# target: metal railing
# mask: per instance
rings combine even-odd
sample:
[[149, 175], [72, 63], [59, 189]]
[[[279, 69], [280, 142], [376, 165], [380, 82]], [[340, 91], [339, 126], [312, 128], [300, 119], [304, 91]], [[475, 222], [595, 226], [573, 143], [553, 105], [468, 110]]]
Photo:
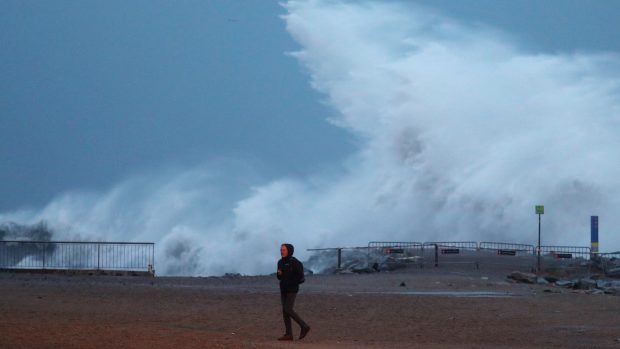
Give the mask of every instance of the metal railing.
[[336, 247], [332, 248], [321, 248], [307, 249], [307, 251], [314, 252], [329, 252], [336, 251], [337, 255], [337, 269], [340, 270], [342, 265], [342, 252], [343, 250], [348, 251], [356, 251], [363, 250], [367, 251], [368, 247]]
[[414, 263], [416, 264], [423, 263], [424, 259], [424, 253], [423, 244], [419, 242], [398, 242], [376, 241], [372, 241], [368, 243], [368, 263], [370, 264], [371, 260], [375, 259], [379, 256], [388, 256], [390, 260], [385, 262], [388, 264], [394, 264], [405, 263], [409, 264]]
[[567, 246], [540, 246], [541, 256], [549, 255], [559, 259], [569, 259], [578, 258], [589, 259], [591, 254], [591, 247]]
[[[378, 261], [402, 263], [413, 263], [421, 266], [430, 265], [437, 267], [444, 264], [449, 265], [473, 264], [477, 269], [481, 266], [496, 267], [512, 267], [516, 269], [531, 270], [535, 267], [537, 247], [529, 244], [504, 242], [447, 241], [441, 242], [426, 242], [422, 244], [418, 242], [405, 242], [371, 241], [367, 247], [310, 249], [307, 251], [337, 251], [337, 265], [339, 270], [348, 256], [342, 256], [342, 251], [367, 249], [367, 264]], [[541, 256], [547, 258], [546, 263], [550, 263], [549, 257], [554, 258], [553, 265], [575, 263], [582, 259], [590, 259], [590, 247], [572, 246], [541, 246]], [[612, 254], [597, 254], [604, 259], [620, 258], [619, 252]]]
[[493, 242], [480, 242], [478, 247], [482, 250], [511, 251], [526, 252], [532, 254], [534, 253], [534, 247], [533, 245], [517, 243]]
[[492, 252], [499, 256], [533, 256], [535, 251], [535, 247], [533, 245], [517, 243], [495, 242], [479, 242], [479, 249], [481, 252], [484, 251]]
[[597, 253], [592, 256], [594, 262], [598, 267], [602, 269], [606, 275], [610, 270], [616, 270], [620, 265], [620, 251], [616, 252], [606, 253]]
[[600, 258], [609, 259], [615, 259], [620, 260], [620, 251], [616, 251], [618, 252], [600, 253], [599, 253], [594, 254]]
[[436, 245], [440, 248], [453, 248], [469, 250], [477, 250], [478, 246], [477, 242], [469, 241], [457, 241], [455, 242], [425, 242], [424, 245], [427, 246], [432, 246]]
[[420, 248], [424, 244], [417, 242], [396, 242], [376, 241], [372, 241], [368, 243], [368, 249], [415, 249]]
[[478, 246], [477, 242], [471, 241], [449, 241], [438, 242], [434, 241], [432, 242], [424, 242], [423, 247], [425, 262], [433, 261], [432, 265], [437, 267], [441, 264], [455, 265], [464, 264], [473, 265], [479, 269], [479, 265], [476, 252], [478, 251]]
[[105, 270], [144, 271], [154, 273], [154, 243], [120, 242], [84, 242], [62, 241], [0, 241], [0, 269], [54, 269], [77, 270]]

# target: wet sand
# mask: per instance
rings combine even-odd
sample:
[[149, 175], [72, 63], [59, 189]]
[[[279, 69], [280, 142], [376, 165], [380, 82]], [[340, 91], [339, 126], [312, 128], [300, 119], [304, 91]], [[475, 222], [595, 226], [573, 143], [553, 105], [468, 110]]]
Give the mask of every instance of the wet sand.
[[[471, 270], [411, 269], [391, 273], [309, 276], [297, 299], [296, 310], [313, 328], [305, 340], [286, 343], [275, 341], [283, 332], [277, 281], [274, 276], [204, 278], [132, 277], [39, 275], [0, 273], [0, 348], [620, 348], [620, 296], [596, 295], [553, 287], [512, 283], [506, 280], [505, 274]], [[294, 325], [296, 336], [300, 330]]]

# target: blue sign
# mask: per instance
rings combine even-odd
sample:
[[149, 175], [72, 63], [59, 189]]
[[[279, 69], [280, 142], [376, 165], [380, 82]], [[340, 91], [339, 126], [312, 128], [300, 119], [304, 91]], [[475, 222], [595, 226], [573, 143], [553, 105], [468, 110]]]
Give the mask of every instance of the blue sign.
[[599, 222], [598, 221], [598, 216], [591, 216], [591, 252], [594, 253], [598, 253], [599, 246], [598, 229]]

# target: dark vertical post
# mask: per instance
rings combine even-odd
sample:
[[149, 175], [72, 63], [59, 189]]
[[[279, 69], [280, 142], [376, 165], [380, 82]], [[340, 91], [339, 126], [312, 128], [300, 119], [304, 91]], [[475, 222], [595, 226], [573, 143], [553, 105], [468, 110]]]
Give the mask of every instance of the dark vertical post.
[[538, 235], [537, 262], [537, 270], [540, 274], [541, 266], [541, 258], [540, 260], [541, 254], [541, 215], [539, 212], [538, 217], [539, 217], [538, 228]]
[[436, 244], [434, 244], [435, 250], [435, 267], [438, 267], [438, 254], [439, 256], [438, 249], [438, 245]]
[[337, 269], [340, 270], [341, 268], [341, 253], [342, 249], [340, 248], [338, 248], [338, 260]]

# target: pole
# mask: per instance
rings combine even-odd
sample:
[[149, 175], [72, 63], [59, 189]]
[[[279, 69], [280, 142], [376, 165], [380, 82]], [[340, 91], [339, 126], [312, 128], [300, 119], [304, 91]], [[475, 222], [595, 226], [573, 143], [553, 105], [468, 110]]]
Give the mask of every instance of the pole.
[[541, 254], [541, 215], [539, 212], [538, 217], [539, 215], [538, 230], [538, 235], [537, 262], [537, 270], [540, 274], [541, 266], [541, 258], [540, 260]]
[[340, 248], [338, 248], [338, 262], [337, 269], [340, 270], [341, 268], [341, 253], [342, 249]]

